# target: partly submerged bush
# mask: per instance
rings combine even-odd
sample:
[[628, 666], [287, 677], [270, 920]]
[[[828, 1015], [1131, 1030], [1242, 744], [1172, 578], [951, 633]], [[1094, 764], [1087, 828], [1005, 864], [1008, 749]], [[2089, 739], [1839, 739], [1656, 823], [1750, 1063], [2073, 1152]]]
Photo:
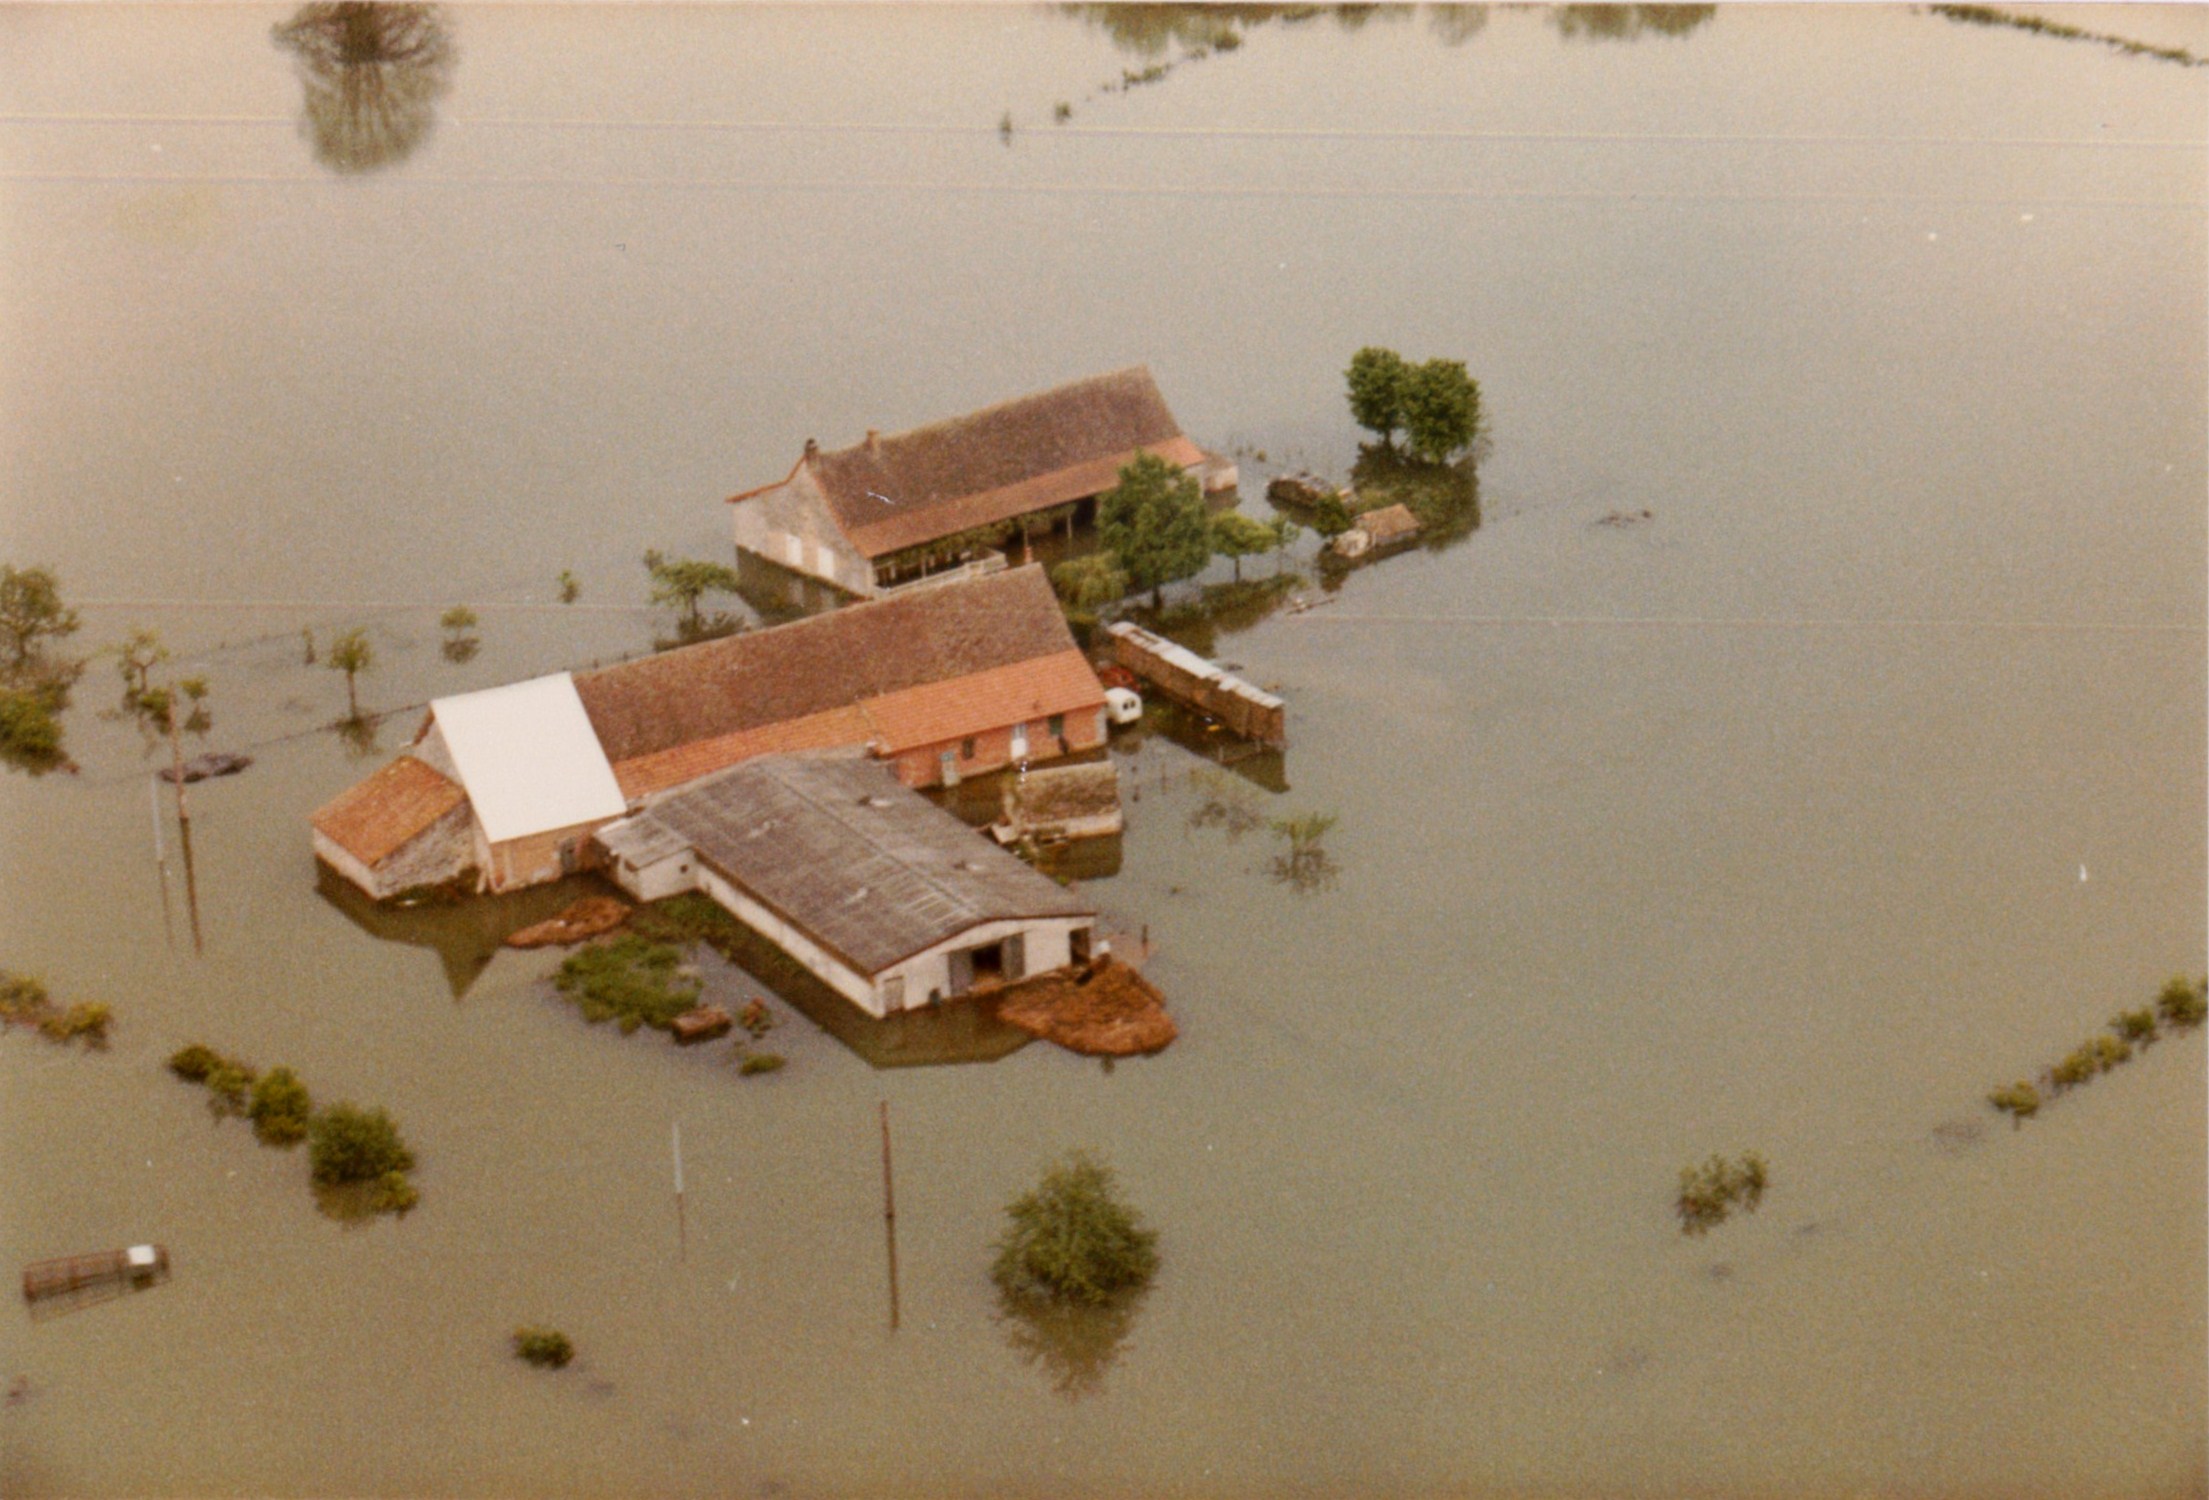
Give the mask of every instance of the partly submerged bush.
[[2028, 1081], [2019, 1081], [2011, 1085], [1991, 1090], [1987, 1097], [1990, 1104], [1999, 1111], [2009, 1114], [2018, 1122], [2037, 1114], [2041, 1101], [2040, 1092]]
[[82, 1040], [94, 1048], [106, 1046], [112, 1015], [109, 1006], [100, 1002], [75, 1002], [65, 1010], [53, 1011], [39, 1020], [39, 1030], [45, 1037], [60, 1042]]
[[511, 1338], [516, 1356], [528, 1363], [543, 1368], [562, 1368], [572, 1361], [574, 1354], [572, 1342], [563, 1334], [554, 1329], [531, 1326], [517, 1329]]
[[625, 1034], [644, 1024], [670, 1031], [675, 1018], [695, 1005], [701, 985], [697, 977], [680, 972], [681, 955], [675, 948], [632, 933], [576, 952], [564, 961], [553, 980], [557, 988], [576, 1002], [590, 1023], [614, 1019]]
[[340, 1103], [315, 1116], [310, 1125], [310, 1159], [314, 1182], [327, 1186], [374, 1181], [390, 1173], [405, 1173], [415, 1162], [389, 1115], [380, 1108], [365, 1111], [349, 1103]]
[[269, 1144], [288, 1145], [305, 1138], [310, 1126], [312, 1110], [310, 1094], [289, 1068], [278, 1066], [255, 1082], [247, 1111], [259, 1137]]
[[2120, 1041], [2146, 1046], [2153, 1043], [2158, 1037], [2156, 1014], [2152, 1007], [2142, 1007], [2134, 1010], [2121, 1012], [2109, 1021], [2109, 1028]]
[[188, 1082], [202, 1083], [226, 1061], [220, 1054], [202, 1044], [190, 1044], [173, 1053], [168, 1061], [168, 1066], [173, 1073]]
[[1736, 1204], [1753, 1213], [1759, 1206], [1768, 1184], [1768, 1167], [1759, 1154], [1751, 1150], [1731, 1162], [1714, 1153], [1703, 1165], [1682, 1168], [1675, 1208], [1685, 1234], [1700, 1235], [1726, 1220]]
[[2157, 1014], [2164, 1023], [2175, 1029], [2190, 1029], [2202, 1025], [2209, 1012], [2209, 981], [2190, 981], [2183, 976], [2174, 976], [2163, 988], [2156, 1003]]
[[772, 1053], [752, 1053], [744, 1056], [739, 1064], [739, 1075], [748, 1076], [778, 1071], [786, 1065], [785, 1057]]
[[1158, 1267], [1157, 1234], [1143, 1225], [1136, 1213], [1116, 1196], [1112, 1170], [1081, 1152], [1074, 1152], [1048, 1168], [1037, 1188], [1014, 1199], [1005, 1209], [1010, 1223], [997, 1245], [991, 1276], [1007, 1295], [1097, 1304], [1148, 1283]]

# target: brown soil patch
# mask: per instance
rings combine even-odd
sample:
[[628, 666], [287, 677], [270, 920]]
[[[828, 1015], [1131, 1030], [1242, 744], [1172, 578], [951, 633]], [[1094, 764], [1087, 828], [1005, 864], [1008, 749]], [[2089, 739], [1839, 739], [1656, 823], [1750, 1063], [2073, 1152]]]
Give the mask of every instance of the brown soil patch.
[[994, 998], [999, 1018], [1031, 1034], [1085, 1055], [1128, 1056], [1159, 1051], [1175, 1039], [1179, 1030], [1165, 1011], [1162, 996], [1139, 972], [1107, 955], [1089, 963], [1024, 979], [1002, 989]]
[[571, 944], [604, 934], [620, 926], [629, 916], [631, 908], [619, 900], [602, 896], [587, 896], [575, 902], [548, 920], [518, 930], [503, 939], [507, 947], [524, 948]]

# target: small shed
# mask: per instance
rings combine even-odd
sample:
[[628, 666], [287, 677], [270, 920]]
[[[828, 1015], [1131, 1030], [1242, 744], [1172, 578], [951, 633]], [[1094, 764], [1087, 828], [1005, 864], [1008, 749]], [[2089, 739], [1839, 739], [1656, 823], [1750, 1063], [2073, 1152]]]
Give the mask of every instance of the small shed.
[[1221, 722], [1232, 732], [1276, 749], [1286, 749], [1285, 701], [1225, 671], [1222, 667], [1166, 638], [1125, 620], [1107, 626], [1115, 660], [1169, 697]]
[[1404, 504], [1398, 503], [1363, 513], [1357, 517], [1357, 528], [1365, 531], [1376, 549], [1416, 538], [1422, 528], [1418, 519]]
[[883, 1015], [988, 988], [1088, 958], [1096, 910], [904, 785], [881, 763], [855, 756], [767, 756], [648, 800], [640, 812], [599, 832], [617, 883], [639, 897], [697, 888], [871, 1015]]

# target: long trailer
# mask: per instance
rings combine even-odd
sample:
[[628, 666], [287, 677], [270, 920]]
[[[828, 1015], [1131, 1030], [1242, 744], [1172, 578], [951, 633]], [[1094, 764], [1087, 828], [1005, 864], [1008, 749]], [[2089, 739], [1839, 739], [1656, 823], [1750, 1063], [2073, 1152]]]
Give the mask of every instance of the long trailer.
[[1232, 675], [1214, 663], [1177, 644], [1129, 622], [1121, 621], [1107, 627], [1116, 661], [1172, 699], [1216, 719], [1234, 733], [1277, 750], [1287, 749], [1284, 700]]

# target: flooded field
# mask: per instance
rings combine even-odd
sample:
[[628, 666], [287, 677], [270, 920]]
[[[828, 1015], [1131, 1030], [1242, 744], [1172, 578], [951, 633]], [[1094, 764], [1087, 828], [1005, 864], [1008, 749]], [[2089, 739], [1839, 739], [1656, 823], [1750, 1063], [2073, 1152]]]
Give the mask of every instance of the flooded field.
[[[250, 771], [191, 787], [196, 947], [159, 748], [119, 715], [114, 658], [92, 661], [64, 722], [77, 774], [0, 774], [0, 967], [116, 1012], [105, 1052], [0, 1035], [0, 1265], [160, 1241], [167, 1282], [59, 1316], [0, 1316], [0, 1494], [2199, 1496], [2209, 1489], [2209, 1084], [2200, 1032], [2170, 1038], [2014, 1130], [1983, 1101], [2203, 962], [2209, 939], [2204, 159], [2209, 69], [2095, 40], [1891, 7], [1249, 10], [457, 8], [417, 18], [366, 78], [358, 42], [293, 9], [11, 6], [0, 25], [0, 561], [57, 572], [89, 654], [146, 625], [210, 682], [208, 748], [250, 751]], [[1211, 573], [1169, 591], [1169, 626], [1289, 700], [1290, 750], [1208, 780], [1205, 737], [1156, 724], [1118, 745], [1128, 830], [1074, 875], [1123, 931], [1146, 926], [1181, 1039], [1159, 1056], [1102, 1066], [974, 1021], [866, 1033], [766, 961], [704, 960], [709, 998], [781, 989], [773, 1075], [740, 1076], [727, 1051], [589, 1026], [546, 982], [560, 955], [497, 947], [569, 893], [400, 917], [317, 881], [306, 818], [407, 739], [427, 698], [650, 649], [643, 550], [728, 560], [726, 495], [780, 478], [799, 454], [1143, 361], [1192, 437], [1239, 457], [1246, 515], [1284, 469], [1346, 477], [1358, 452], [1342, 370], [1365, 344], [1468, 362], [1492, 422], [1475, 527], [1326, 580], [1301, 543], [1303, 612]], [[1100, 1153], [1161, 1238], [1158, 1282], [1114, 1320], [1068, 1328], [1007, 1315], [986, 1274], [1004, 1203], [1070, 1147]], [[186, 1042], [295, 1070], [317, 1096], [388, 1108], [418, 1155], [419, 1208], [363, 1221], [318, 1212], [302, 1153], [266, 1147], [161, 1066]], [[1683, 1237], [1671, 1201], [1682, 1166], [1749, 1150], [1771, 1165], [1760, 1209]], [[1206, 813], [1223, 786], [1267, 819], [1330, 815], [1327, 880], [1279, 880], [1275, 837]], [[2199, 7], [2035, 11], [2170, 52], [2209, 53]], [[364, 628], [373, 742], [342, 739], [331, 640]], [[900, 1326], [890, 1327], [879, 1103], [895, 1124]], [[560, 1327], [577, 1363], [533, 1371], [507, 1345], [520, 1324]], [[461, 602], [481, 616], [474, 656], [447, 660], [438, 618]]]

